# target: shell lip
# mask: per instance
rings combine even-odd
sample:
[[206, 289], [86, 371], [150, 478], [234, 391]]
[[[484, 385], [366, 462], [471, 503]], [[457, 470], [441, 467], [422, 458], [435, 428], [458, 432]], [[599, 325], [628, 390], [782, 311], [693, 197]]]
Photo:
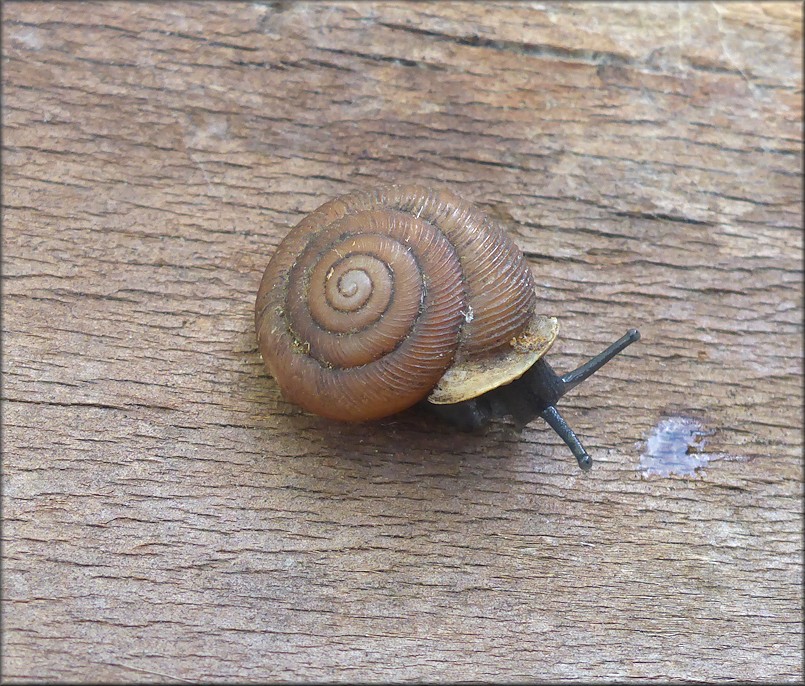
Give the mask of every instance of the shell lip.
[[428, 402], [435, 404], [452, 404], [475, 398], [489, 391], [511, 382], [520, 377], [549, 350], [558, 335], [559, 325], [557, 318], [535, 314], [521, 334], [511, 340], [503, 350], [481, 358], [475, 358], [454, 364], [446, 371], [428, 397]]

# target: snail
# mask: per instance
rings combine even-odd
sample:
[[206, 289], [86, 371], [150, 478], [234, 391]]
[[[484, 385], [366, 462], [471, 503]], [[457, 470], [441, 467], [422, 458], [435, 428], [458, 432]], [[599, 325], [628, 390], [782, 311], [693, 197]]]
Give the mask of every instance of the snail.
[[636, 328], [580, 368], [558, 376], [543, 357], [558, 335], [558, 319], [540, 314], [535, 281], [525, 257], [504, 230], [484, 212], [446, 190], [435, 190], [415, 185], [391, 185], [345, 195], [329, 201], [301, 220], [280, 244], [266, 268], [255, 301], [255, 322], [259, 348], [269, 372], [276, 380], [285, 398], [313, 413], [336, 420], [356, 422], [383, 418], [421, 403], [461, 430], [477, 430], [497, 418], [512, 417], [519, 429], [540, 415], [566, 443], [584, 471], [590, 468], [593, 460], [555, 407], [560, 398], [640, 337]]

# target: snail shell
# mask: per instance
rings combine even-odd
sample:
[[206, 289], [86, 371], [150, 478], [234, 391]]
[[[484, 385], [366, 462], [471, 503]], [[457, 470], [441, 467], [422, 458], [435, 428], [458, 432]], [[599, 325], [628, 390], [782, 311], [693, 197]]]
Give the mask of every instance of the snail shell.
[[260, 352], [287, 399], [317, 414], [339, 420], [359, 421], [383, 417], [407, 408], [427, 397], [433, 403], [452, 403], [471, 398], [520, 377], [551, 346], [559, 328], [555, 318], [536, 315], [535, 283], [525, 258], [506, 233], [483, 212], [449, 192], [410, 185], [394, 185], [346, 195], [326, 203], [302, 220], [282, 241], [265, 270], [256, 300], [256, 328]]

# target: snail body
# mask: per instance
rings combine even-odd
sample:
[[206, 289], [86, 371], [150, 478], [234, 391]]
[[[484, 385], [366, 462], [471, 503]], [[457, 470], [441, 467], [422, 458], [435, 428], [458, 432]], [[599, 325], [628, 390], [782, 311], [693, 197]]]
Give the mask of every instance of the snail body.
[[455, 424], [473, 429], [494, 417], [509, 414], [524, 418], [505, 397], [509, 387], [528, 386], [535, 378], [550, 391], [531, 393], [531, 412], [542, 415], [556, 429], [546, 411], [563, 394], [561, 378], [546, 376], [543, 358], [558, 334], [558, 320], [539, 314], [535, 283], [526, 259], [504, 230], [481, 210], [448, 191], [413, 185], [392, 185], [349, 194], [327, 202], [300, 221], [281, 242], [264, 272], [255, 304], [255, 322], [259, 348], [268, 369], [287, 399], [316, 414], [341, 421], [362, 421], [383, 418], [424, 400]]

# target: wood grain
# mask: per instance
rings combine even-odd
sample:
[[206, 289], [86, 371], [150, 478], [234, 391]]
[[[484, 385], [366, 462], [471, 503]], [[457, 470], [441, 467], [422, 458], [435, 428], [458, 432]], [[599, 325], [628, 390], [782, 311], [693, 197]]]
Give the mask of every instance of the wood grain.
[[[801, 682], [802, 678], [802, 5], [797, 3], [584, 4], [498, 3], [53, 3], [6, 3], [3, 18], [3, 678], [5, 682], [527, 681], [560, 680]], [[561, 317], [560, 337], [549, 358], [558, 370], [570, 369], [636, 324], [644, 339], [562, 403], [597, 463], [587, 476], [546, 427], [535, 422], [519, 434], [503, 423], [481, 436], [457, 435], [417, 409], [365, 426], [338, 425], [310, 416], [284, 402], [258, 357], [252, 321], [253, 298], [268, 258], [288, 227], [333, 195], [389, 181], [446, 185], [502, 220], [532, 262], [545, 314]], [[649, 435], [667, 417], [693, 417], [707, 429], [706, 467], [691, 475], [651, 476], [640, 465]]]

